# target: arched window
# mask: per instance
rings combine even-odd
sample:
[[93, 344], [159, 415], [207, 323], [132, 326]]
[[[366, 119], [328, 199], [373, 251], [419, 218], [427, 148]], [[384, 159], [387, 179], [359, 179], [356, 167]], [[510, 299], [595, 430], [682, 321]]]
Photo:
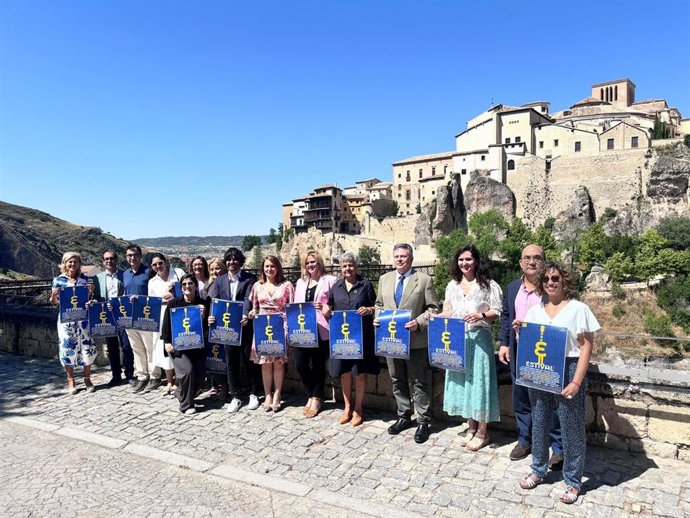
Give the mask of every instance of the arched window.
[[507, 169], [510, 170], [514, 170], [515, 168], [515, 161], [511, 159], [507, 163]]

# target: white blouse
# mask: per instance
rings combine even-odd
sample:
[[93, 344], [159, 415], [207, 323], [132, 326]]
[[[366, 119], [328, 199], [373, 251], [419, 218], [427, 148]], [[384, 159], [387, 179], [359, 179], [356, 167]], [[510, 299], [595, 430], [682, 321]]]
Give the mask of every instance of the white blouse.
[[[493, 310], [499, 315], [501, 314], [502, 304], [502, 291], [499, 285], [494, 281], [490, 279], [490, 285], [488, 290], [480, 287], [475, 279], [471, 283], [471, 287], [468, 293], [464, 294], [460, 285], [457, 281], [451, 280], [448, 284], [445, 292], [444, 311], [451, 311], [454, 318], [462, 318], [469, 313], [483, 313]], [[469, 330], [480, 327], [489, 328], [491, 324], [487, 319], [482, 319], [472, 324], [466, 323], [466, 329]]]
[[580, 344], [577, 337], [584, 332], [589, 332], [596, 333], [601, 327], [596, 318], [588, 306], [580, 301], [571, 299], [555, 317], [551, 319], [546, 312], [542, 303], [529, 309], [525, 318], [525, 322], [550, 325], [567, 328], [568, 334], [566, 347], [567, 357], [580, 357]]

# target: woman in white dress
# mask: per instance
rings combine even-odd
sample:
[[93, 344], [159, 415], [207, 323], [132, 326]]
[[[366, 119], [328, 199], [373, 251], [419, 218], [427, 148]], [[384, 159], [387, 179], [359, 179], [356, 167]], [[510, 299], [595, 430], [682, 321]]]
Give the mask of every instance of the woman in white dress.
[[[179, 281], [185, 275], [184, 271], [178, 268], [169, 269], [169, 262], [162, 253], [155, 253], [151, 259], [151, 270], [156, 273], [148, 280], [148, 295], [162, 298], [161, 313], [160, 321], [162, 326], [163, 319], [168, 302], [174, 299], [174, 283]], [[161, 326], [156, 336], [153, 357], [153, 361], [154, 365], [164, 370], [166, 378], [167, 384], [165, 388], [166, 394], [171, 394], [174, 389], [174, 370], [172, 359], [164, 354], [164, 343], [161, 337]]]

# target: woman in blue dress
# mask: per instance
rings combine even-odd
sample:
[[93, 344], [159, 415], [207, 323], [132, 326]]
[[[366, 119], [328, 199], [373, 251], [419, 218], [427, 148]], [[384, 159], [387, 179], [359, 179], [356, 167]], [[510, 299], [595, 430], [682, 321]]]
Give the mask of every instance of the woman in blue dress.
[[[67, 375], [68, 387], [68, 393], [72, 395], [77, 393], [76, 383], [74, 377], [74, 367], [79, 365], [83, 366], [84, 383], [88, 392], [92, 392], [96, 389], [90, 379], [91, 366], [97, 357], [97, 349], [90, 338], [87, 319], [80, 321], [62, 323], [59, 314], [57, 327], [59, 342], [59, 348], [58, 355]], [[62, 288], [73, 286], [88, 286], [90, 297], [93, 290], [93, 284], [89, 284], [85, 275], [81, 273], [82, 262], [80, 254], [76, 252], [67, 252], [63, 255], [60, 267], [61, 275], [53, 279], [50, 299], [52, 304], [58, 305], [60, 292]]]
[[502, 305], [502, 291], [496, 282], [490, 279], [488, 268], [474, 245], [466, 245], [457, 251], [452, 261], [451, 270], [452, 279], [446, 288], [443, 312], [439, 316], [462, 318], [465, 324], [466, 372], [446, 371], [444, 398], [444, 411], [453, 416], [461, 416], [468, 419], [468, 428], [460, 442], [468, 451], [476, 451], [489, 444], [490, 440], [487, 428], [489, 422], [500, 421], [497, 380], [492, 336], [490, 330], [490, 322], [499, 317]]

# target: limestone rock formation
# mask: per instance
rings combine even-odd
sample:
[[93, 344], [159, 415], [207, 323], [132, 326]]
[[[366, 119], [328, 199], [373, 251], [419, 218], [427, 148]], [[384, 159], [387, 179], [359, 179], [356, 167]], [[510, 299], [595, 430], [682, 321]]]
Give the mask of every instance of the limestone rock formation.
[[579, 231], [585, 229], [590, 225], [595, 222], [594, 212], [591, 198], [586, 187], [581, 185], [576, 189], [572, 203], [568, 208], [557, 215], [554, 224], [554, 234], [560, 239], [573, 239]]
[[690, 174], [690, 161], [676, 158], [669, 156], [660, 156], [653, 166], [649, 182], [647, 186], [647, 196], [651, 198], [681, 199], [684, 198], [687, 202], [688, 188], [688, 182]]
[[456, 229], [467, 229], [465, 208], [462, 192], [458, 178], [454, 177], [447, 186], [438, 188], [436, 198], [423, 208], [415, 227], [415, 245], [430, 245], [439, 237], [449, 233]]
[[587, 292], [606, 292], [611, 290], [612, 284], [611, 277], [599, 266], [593, 266], [590, 274], [585, 278]]
[[512, 220], [515, 214], [516, 202], [515, 197], [512, 191], [507, 185], [482, 175], [475, 173], [468, 184], [464, 194], [464, 203], [468, 219], [474, 213], [485, 212], [491, 209], [496, 209], [508, 220]]

